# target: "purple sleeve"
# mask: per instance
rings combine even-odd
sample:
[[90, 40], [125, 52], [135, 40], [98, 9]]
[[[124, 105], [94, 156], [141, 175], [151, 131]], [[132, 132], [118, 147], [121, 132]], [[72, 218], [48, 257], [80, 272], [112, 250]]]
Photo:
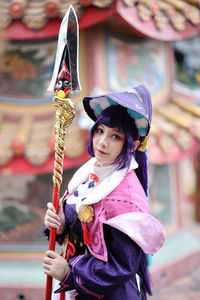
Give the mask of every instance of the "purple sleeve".
[[69, 260], [70, 270], [62, 282], [60, 283], [61, 287], [55, 292], [61, 292], [69, 290], [76, 289], [79, 294], [89, 294], [101, 299], [105, 295], [119, 286], [124, 284], [132, 278], [136, 273], [138, 269], [142, 255], [142, 251], [139, 246], [132, 241], [128, 236], [117, 230], [108, 226], [104, 227], [105, 236], [108, 252], [108, 261], [106, 262], [99, 260], [90, 254], [77, 256]]

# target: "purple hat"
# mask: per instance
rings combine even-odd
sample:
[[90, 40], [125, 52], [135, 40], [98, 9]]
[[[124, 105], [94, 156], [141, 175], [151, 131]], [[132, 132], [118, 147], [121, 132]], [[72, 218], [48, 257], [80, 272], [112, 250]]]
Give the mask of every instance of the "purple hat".
[[111, 105], [120, 105], [126, 108], [129, 115], [134, 119], [140, 136], [144, 136], [148, 135], [150, 127], [152, 115], [152, 109], [151, 96], [147, 88], [142, 85], [136, 87], [124, 92], [118, 92], [96, 96], [90, 97], [84, 97], [83, 102], [84, 108], [89, 117], [94, 121], [96, 121], [101, 112]]

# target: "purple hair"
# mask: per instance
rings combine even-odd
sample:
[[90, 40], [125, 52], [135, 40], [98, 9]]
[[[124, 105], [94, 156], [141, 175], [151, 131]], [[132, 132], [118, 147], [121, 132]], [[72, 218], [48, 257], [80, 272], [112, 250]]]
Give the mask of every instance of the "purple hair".
[[[94, 158], [93, 140], [93, 136], [97, 128], [101, 124], [111, 128], [117, 128], [121, 132], [125, 134], [125, 140], [123, 148], [121, 153], [116, 159], [114, 163], [117, 167], [118, 170], [125, 168], [129, 168], [131, 162], [132, 156], [134, 156], [139, 166], [135, 171], [143, 187], [146, 194], [147, 194], [147, 186], [148, 182], [147, 173], [147, 158], [145, 152], [134, 151], [134, 141], [138, 140], [138, 131], [134, 120], [127, 114], [127, 109], [119, 105], [114, 105], [105, 109], [100, 115], [93, 126], [90, 131], [90, 137], [88, 147], [88, 153]], [[140, 142], [144, 138], [140, 138]]]

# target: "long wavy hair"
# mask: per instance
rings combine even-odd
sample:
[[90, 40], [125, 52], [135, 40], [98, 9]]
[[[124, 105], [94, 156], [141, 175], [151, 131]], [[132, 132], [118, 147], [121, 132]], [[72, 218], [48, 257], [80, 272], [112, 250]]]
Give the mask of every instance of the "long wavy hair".
[[118, 170], [125, 168], [129, 168], [133, 155], [138, 164], [138, 167], [135, 171], [147, 196], [148, 192], [147, 189], [148, 185], [147, 164], [147, 157], [145, 152], [138, 151], [138, 150], [134, 151], [134, 141], [138, 140], [138, 138], [141, 143], [145, 137], [138, 137], [138, 131], [134, 120], [127, 114], [127, 109], [119, 105], [114, 105], [105, 109], [100, 115], [93, 126], [90, 131], [90, 137], [88, 147], [88, 152], [93, 158], [94, 156], [93, 141], [93, 137], [96, 130], [99, 125], [104, 125], [111, 128], [117, 128], [120, 132], [125, 134], [125, 140], [123, 148], [120, 154], [116, 159], [114, 163]]

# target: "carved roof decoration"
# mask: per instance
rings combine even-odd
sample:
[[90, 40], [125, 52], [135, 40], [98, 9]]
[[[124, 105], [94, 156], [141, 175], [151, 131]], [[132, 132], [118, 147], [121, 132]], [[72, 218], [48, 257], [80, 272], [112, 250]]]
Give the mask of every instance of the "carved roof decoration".
[[[106, 19], [114, 17], [116, 21], [127, 25], [134, 31], [140, 34], [162, 40], [174, 40], [188, 38], [193, 36], [200, 32], [200, 0], [108, 0], [21, 0], [1, 0], [0, 5], [0, 28], [6, 29], [8, 38], [12, 37], [13, 39], [20, 34], [15, 31], [9, 31], [9, 26], [19, 26], [19, 22], [26, 28], [20, 27], [20, 31], [28, 29], [33, 31], [32, 34], [36, 31], [40, 31], [45, 30], [43, 37], [48, 36], [51, 34], [55, 36], [59, 29], [60, 21], [71, 3], [76, 11], [79, 21], [80, 29], [99, 23]], [[54, 26], [47, 27], [53, 22]], [[55, 29], [52, 31], [52, 27]]]
[[69, 6], [69, 5], [73, 5], [79, 18], [81, 16], [85, 8], [92, 5], [96, 7], [102, 8], [106, 8], [111, 5], [115, 1], [111, 0], [74, 0], [70, 1], [66, 0], [1, 0], [0, 5], [0, 12], [1, 16], [0, 21], [0, 27], [4, 29], [14, 20], [20, 20], [29, 28], [35, 30], [39, 30], [45, 26], [49, 19], [58, 17], [58, 18], [62, 19]]
[[[1, 141], [0, 148], [0, 172], [7, 173], [45, 173], [50, 171], [48, 170], [53, 168], [54, 152], [54, 146], [55, 140], [54, 135], [55, 115], [54, 110], [48, 109], [48, 113], [44, 114], [44, 112], [40, 113], [33, 111], [33, 108], [24, 107], [24, 112], [22, 113], [21, 107], [16, 107], [9, 114], [6, 108], [1, 109], [0, 120], [0, 137]], [[74, 121], [67, 131], [66, 137], [66, 141], [64, 167], [70, 168], [82, 163], [87, 159], [88, 155], [86, 152], [86, 144], [88, 141], [88, 137], [82, 137], [82, 133], [85, 133], [80, 128], [77, 122], [77, 115]]]
[[[154, 17], [155, 24], [158, 29], [161, 30], [165, 27], [168, 22], [171, 23], [175, 30], [181, 30], [185, 29], [186, 21], [190, 21], [195, 26], [200, 23], [200, 12], [199, 1], [185, 0], [187, 1], [179, 0], [167, 0], [159, 1], [161, 0], [156, 1], [140, 0], [137, 5], [138, 13], [140, 17], [143, 21], [147, 21]], [[127, 3], [128, 7], [133, 5]], [[130, 1], [123, 0], [125, 3]]]

